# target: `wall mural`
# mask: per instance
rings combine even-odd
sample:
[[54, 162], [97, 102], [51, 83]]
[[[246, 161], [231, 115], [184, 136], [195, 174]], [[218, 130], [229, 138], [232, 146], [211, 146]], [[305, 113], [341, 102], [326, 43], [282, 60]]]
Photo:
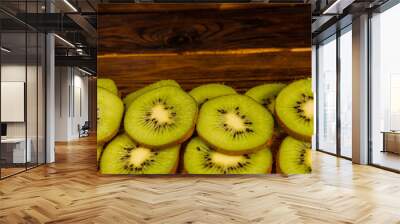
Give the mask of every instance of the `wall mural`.
[[311, 6], [304, 4], [226, 4], [202, 3], [196, 4], [99, 4], [98, 27], [97, 137], [98, 166], [100, 174], [260, 174], [281, 173], [285, 175], [311, 173], [311, 140], [314, 124], [314, 105], [311, 76]]

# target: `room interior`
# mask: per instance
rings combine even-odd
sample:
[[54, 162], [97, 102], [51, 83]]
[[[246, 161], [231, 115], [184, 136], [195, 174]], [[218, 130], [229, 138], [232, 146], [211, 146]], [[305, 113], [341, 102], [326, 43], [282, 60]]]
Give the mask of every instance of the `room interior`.
[[[316, 98], [315, 109], [316, 119], [312, 144], [313, 174], [286, 176], [276, 175], [264, 176], [252, 175], [240, 177], [176, 176], [168, 177], [104, 176], [97, 173], [96, 154], [96, 83], [99, 71], [108, 69], [98, 65], [97, 45], [98, 5], [103, 3], [114, 4], [122, 3], [145, 4], [149, 1], [93, 0], [2, 0], [0, 4], [0, 68], [1, 95], [0, 193], [0, 223], [30, 222], [35, 223], [83, 223], [87, 222], [108, 223], [238, 223], [399, 223], [400, 193], [400, 103], [396, 96], [400, 93], [400, 66], [398, 62], [400, 31], [396, 29], [400, 16], [400, 3], [396, 0], [303, 0], [261, 1], [267, 4], [310, 4], [312, 16], [311, 26], [313, 90]], [[203, 1], [182, 1], [188, 4], [199, 4]], [[168, 4], [173, 1], [151, 1]], [[240, 1], [245, 5], [253, 1]]]

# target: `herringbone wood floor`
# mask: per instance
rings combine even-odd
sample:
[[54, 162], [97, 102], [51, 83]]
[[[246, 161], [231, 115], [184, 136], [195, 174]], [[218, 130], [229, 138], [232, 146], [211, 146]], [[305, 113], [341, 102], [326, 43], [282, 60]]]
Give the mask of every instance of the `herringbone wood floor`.
[[95, 164], [96, 152], [94, 140], [89, 138], [78, 142], [57, 145], [57, 163], [41, 167], [13, 177], [0, 181], [0, 223], [158, 223], [176, 224], [183, 223], [360, 223], [383, 224], [400, 223], [400, 175], [366, 166], [353, 165], [348, 161], [320, 153], [314, 153], [314, 172], [310, 175], [292, 176], [288, 178], [279, 176], [209, 177], [138, 177], [116, 176], [99, 176], [96, 172]]

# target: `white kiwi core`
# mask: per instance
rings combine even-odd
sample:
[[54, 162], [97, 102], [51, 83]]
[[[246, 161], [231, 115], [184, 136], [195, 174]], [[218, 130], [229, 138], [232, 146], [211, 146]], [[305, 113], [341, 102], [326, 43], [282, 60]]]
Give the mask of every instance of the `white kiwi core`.
[[139, 147], [131, 151], [130, 156], [130, 163], [136, 165], [134, 166], [139, 166], [149, 158], [152, 154], [151, 150], [147, 148], [141, 147]]
[[240, 130], [244, 130], [246, 127], [242, 118], [236, 114], [234, 113], [227, 113], [225, 116], [226, 124], [230, 126], [232, 129], [240, 131]]
[[313, 119], [314, 113], [314, 100], [309, 100], [304, 103], [303, 102], [302, 109], [304, 112], [304, 116], [306, 116], [306, 117], [311, 119], [312, 117]]
[[153, 118], [157, 120], [158, 122], [163, 124], [166, 123], [171, 123], [170, 115], [169, 111], [166, 110], [163, 105], [155, 105], [151, 110], [151, 118]]
[[222, 154], [217, 152], [213, 152], [211, 156], [211, 159], [213, 162], [214, 163], [224, 167], [236, 166], [237, 164], [243, 160], [243, 156], [239, 155], [237, 156]]

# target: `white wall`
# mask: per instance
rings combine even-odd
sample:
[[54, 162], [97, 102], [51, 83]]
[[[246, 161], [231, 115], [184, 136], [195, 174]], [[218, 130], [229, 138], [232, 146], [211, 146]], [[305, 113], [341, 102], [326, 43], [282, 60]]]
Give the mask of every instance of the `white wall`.
[[[56, 74], [55, 113], [56, 126], [55, 141], [70, 141], [79, 138], [78, 125], [83, 125], [88, 119], [88, 78], [77, 69], [69, 67], [56, 67]], [[79, 105], [81, 105], [81, 112], [80, 114]]]
[[69, 92], [69, 82], [70, 84], [69, 68], [65, 67], [56, 67], [55, 70], [55, 141], [68, 141], [68, 130], [69, 126], [68, 124], [69, 110], [68, 112], [69, 104], [68, 105], [69, 98], [68, 94]]
[[[25, 78], [26, 74], [26, 68], [24, 63], [23, 65], [17, 64], [6, 64], [1, 66], [1, 81], [11, 81], [26, 82]], [[28, 84], [30, 88], [27, 88], [27, 106], [31, 108], [27, 112], [36, 111], [37, 100], [36, 97], [36, 79], [31, 78], [31, 74], [36, 74], [36, 66], [27, 66], [28, 78]], [[25, 122], [9, 122], [7, 126], [7, 133], [8, 137], [25, 137]], [[37, 117], [36, 113], [27, 113], [28, 122], [28, 128], [35, 126], [34, 128], [36, 131], [36, 123]], [[28, 129], [28, 138], [30, 133]], [[32, 111], [32, 106], [34, 108]]]
[[[45, 132], [44, 129], [45, 123], [43, 109], [44, 111], [44, 86], [42, 68], [40, 67], [29, 65], [26, 68], [25, 64], [11, 63], [1, 65], [1, 82], [22, 82], [26, 83], [26, 107], [22, 108], [22, 110], [26, 110], [27, 120], [23, 122], [7, 122], [7, 137], [12, 138], [25, 138], [26, 135], [29, 140], [32, 153], [32, 161], [35, 162], [37, 157], [40, 163], [44, 163], [44, 153], [45, 147], [44, 136]], [[1, 110], [6, 110], [9, 108], [1, 108]], [[36, 153], [39, 153], [38, 158]]]

